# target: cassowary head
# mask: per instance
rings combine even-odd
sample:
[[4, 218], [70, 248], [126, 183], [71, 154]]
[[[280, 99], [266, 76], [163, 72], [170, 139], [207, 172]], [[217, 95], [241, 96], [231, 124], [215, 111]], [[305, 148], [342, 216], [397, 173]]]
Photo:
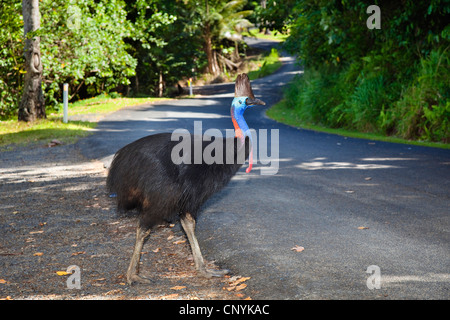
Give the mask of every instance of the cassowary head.
[[[249, 137], [251, 144], [252, 138], [250, 130], [245, 120], [243, 115], [245, 110], [249, 107], [256, 105], [264, 105], [266, 103], [259, 99], [256, 99], [253, 93], [248, 75], [244, 73], [245, 74], [239, 74], [236, 80], [235, 85], [235, 97], [233, 100], [231, 108], [231, 115], [233, 124], [235, 129], [235, 133], [236, 137], [240, 138], [241, 144], [244, 145], [245, 141], [245, 137]], [[246, 170], [247, 174], [251, 171], [253, 162], [253, 148], [251, 145], [249, 160], [249, 166]]]

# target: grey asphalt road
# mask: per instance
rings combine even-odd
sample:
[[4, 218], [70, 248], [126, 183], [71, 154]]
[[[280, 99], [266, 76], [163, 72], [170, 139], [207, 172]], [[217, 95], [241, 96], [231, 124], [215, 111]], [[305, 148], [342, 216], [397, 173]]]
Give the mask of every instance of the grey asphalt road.
[[[247, 282], [249, 295], [255, 299], [449, 299], [450, 275], [450, 218], [450, 151], [446, 150], [356, 139], [299, 129], [274, 122], [265, 116], [265, 110], [280, 99], [282, 90], [295, 74], [301, 73], [292, 58], [285, 57], [283, 66], [276, 74], [252, 82], [255, 95], [267, 102], [266, 106], [247, 110], [245, 115], [250, 128], [258, 129], [279, 130], [279, 142], [269, 151], [276, 155], [276, 145], [279, 150], [278, 172], [274, 175], [262, 175], [262, 169], [269, 166], [257, 162], [250, 174], [245, 173], [246, 164], [225, 189], [207, 202], [199, 219], [197, 232], [202, 249], [206, 257], [236, 274], [252, 277]], [[184, 128], [193, 132], [194, 121], [202, 121], [203, 132], [209, 128], [232, 128], [229, 113], [234, 84], [223, 84], [195, 89], [203, 95], [190, 99], [165, 101], [160, 103], [129, 108], [113, 113], [98, 124], [97, 133], [80, 141], [79, 145], [84, 154], [91, 158], [102, 159], [106, 164], [119, 148], [143, 136], [159, 132], [170, 132], [178, 128]], [[302, 253], [290, 250], [296, 246], [304, 247]], [[274, 44], [266, 41], [261, 44], [269, 47]], [[374, 281], [378, 274], [380, 282]]]

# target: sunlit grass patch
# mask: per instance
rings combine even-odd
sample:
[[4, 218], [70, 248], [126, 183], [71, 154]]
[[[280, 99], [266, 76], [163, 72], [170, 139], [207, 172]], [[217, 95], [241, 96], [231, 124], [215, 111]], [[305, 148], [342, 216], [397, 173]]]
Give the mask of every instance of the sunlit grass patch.
[[[138, 105], [142, 104], [151, 103], [158, 101], [166, 100], [169, 98], [141, 97], [122, 97], [118, 94], [111, 95], [105, 94], [101, 94], [101, 95], [91, 98], [77, 101], [69, 104], [68, 109], [68, 116], [77, 115], [97, 113], [103, 114], [113, 112], [121, 109], [125, 107]], [[59, 111], [50, 114], [51, 118], [53, 116], [62, 117], [63, 113], [62, 106]]]
[[20, 122], [16, 120], [9, 120], [0, 122], [0, 147], [2, 148], [6, 146], [23, 146], [40, 142], [47, 143], [55, 139], [63, 143], [72, 143], [76, 141], [80, 138], [89, 135], [98, 123], [81, 121], [72, 121], [68, 123], [64, 123], [59, 119], [54, 118], [52, 119], [41, 119], [32, 123], [24, 122]]

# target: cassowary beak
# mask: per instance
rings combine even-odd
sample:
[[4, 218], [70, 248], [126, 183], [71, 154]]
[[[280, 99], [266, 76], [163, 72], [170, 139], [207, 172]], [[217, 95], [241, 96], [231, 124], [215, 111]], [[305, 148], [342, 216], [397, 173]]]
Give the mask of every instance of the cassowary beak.
[[259, 105], [263, 105], [267, 104], [265, 102], [261, 100], [256, 98], [252, 99], [253, 98], [247, 98], [246, 103], [248, 106]]

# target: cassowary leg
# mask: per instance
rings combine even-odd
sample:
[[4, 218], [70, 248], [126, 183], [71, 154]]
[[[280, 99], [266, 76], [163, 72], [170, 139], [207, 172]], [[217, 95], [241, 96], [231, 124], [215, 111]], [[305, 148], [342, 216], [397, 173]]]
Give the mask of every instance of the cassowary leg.
[[151, 230], [144, 228], [139, 224], [137, 228], [136, 235], [136, 240], [135, 245], [131, 259], [131, 261], [127, 271], [127, 281], [130, 286], [134, 282], [145, 283], [149, 284], [152, 281], [149, 279], [138, 275], [139, 271], [139, 265], [140, 257], [145, 238], [150, 234]]
[[182, 226], [185, 231], [189, 241], [191, 248], [194, 260], [195, 266], [198, 272], [203, 276], [207, 278], [223, 276], [229, 272], [229, 270], [219, 270], [207, 269], [205, 266], [204, 261], [197, 239], [195, 235], [195, 226], [196, 222], [192, 215], [188, 213], [182, 218], [181, 217], [181, 222]]

